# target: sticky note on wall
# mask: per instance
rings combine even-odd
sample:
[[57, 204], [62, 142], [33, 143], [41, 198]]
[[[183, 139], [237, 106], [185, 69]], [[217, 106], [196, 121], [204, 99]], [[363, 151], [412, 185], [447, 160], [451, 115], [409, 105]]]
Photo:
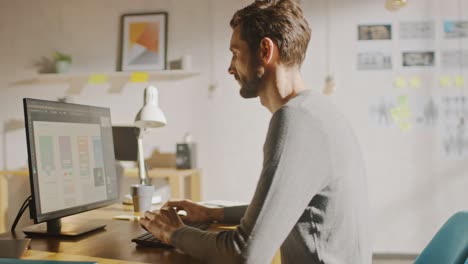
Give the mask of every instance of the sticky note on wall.
[[390, 110], [390, 113], [392, 118], [400, 129], [400, 130], [404, 131], [408, 131], [411, 127], [410, 118], [412, 114], [411, 115], [411, 110], [408, 103], [408, 99], [407, 96], [399, 96], [397, 100], [399, 105], [395, 107]]
[[413, 88], [420, 88], [422, 82], [420, 77], [412, 77], [409, 82], [410, 86]]
[[462, 76], [456, 76], [455, 79], [455, 86], [460, 88], [463, 87], [464, 87], [465, 83], [465, 78]]
[[401, 130], [405, 132], [406, 131], [410, 130], [411, 128], [411, 123], [407, 121], [403, 121], [405, 122], [400, 122], [398, 125]]
[[394, 120], [398, 122], [399, 121], [409, 118], [411, 113], [410, 112], [410, 111], [408, 107], [399, 106], [401, 107], [394, 108], [390, 111], [391, 115]]
[[104, 74], [91, 74], [88, 79], [88, 84], [104, 84], [108, 82], [108, 76]]
[[440, 86], [443, 87], [448, 87], [452, 86], [452, 80], [450, 76], [441, 76], [439, 80]]
[[394, 83], [394, 87], [399, 88], [405, 88], [407, 85], [407, 81], [402, 77], [397, 77], [396, 79], [395, 77]]
[[149, 78], [149, 74], [146, 72], [132, 72], [130, 79], [131, 84], [132, 83], [136, 83], [147, 82]]
[[408, 97], [406, 96], [398, 96], [397, 100], [399, 105], [401, 106], [408, 107]]

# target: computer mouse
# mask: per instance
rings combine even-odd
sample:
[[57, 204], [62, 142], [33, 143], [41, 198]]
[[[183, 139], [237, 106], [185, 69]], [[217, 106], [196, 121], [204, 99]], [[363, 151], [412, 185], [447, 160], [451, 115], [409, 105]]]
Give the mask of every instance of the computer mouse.
[[184, 210], [180, 210], [176, 212], [178, 213], [177, 214], [180, 216], [187, 216], [187, 212]]

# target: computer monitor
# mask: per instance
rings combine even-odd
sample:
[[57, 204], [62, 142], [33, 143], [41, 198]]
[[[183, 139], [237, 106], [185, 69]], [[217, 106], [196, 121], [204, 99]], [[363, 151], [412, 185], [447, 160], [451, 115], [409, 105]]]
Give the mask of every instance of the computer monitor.
[[115, 159], [119, 161], [138, 161], [138, 150], [137, 137], [139, 134], [139, 128], [132, 126], [113, 126], [112, 129], [113, 134], [114, 144]]
[[30, 226], [22, 230], [28, 235], [44, 235], [77, 236], [106, 226], [91, 222], [79, 224], [61, 224], [61, 218], [109, 205], [116, 202], [118, 198], [118, 188], [116, 172], [110, 111], [106, 108], [25, 98], [23, 101], [28, 152], [30, 183], [32, 198], [30, 205], [31, 217], [37, 225]]

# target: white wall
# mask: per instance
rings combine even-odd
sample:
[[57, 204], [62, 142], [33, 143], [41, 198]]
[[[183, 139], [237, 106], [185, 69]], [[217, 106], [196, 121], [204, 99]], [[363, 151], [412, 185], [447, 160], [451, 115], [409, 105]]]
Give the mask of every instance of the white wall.
[[[383, 11], [383, 1], [368, 1], [332, 1], [332, 10], [333, 62], [339, 90], [333, 97], [335, 101], [343, 110], [351, 121], [361, 142], [368, 169], [368, 182], [375, 235], [374, 249], [381, 251], [418, 252], [430, 239], [438, 228], [456, 211], [467, 209], [468, 164], [466, 158], [460, 159], [448, 158], [443, 154], [440, 131], [434, 128], [430, 129], [415, 128], [405, 132], [394, 129], [371, 126], [368, 116], [369, 104], [381, 96], [407, 95], [413, 97], [432, 95], [439, 98], [445, 95], [466, 95], [466, 85], [461, 89], [441, 89], [438, 85], [438, 79], [441, 74], [439, 57], [433, 69], [409, 70], [401, 68], [400, 51], [409, 48], [429, 48], [438, 52], [447, 45], [461, 43], [461, 47], [468, 47], [467, 40], [455, 41], [444, 41], [442, 35], [442, 21], [446, 18], [468, 18], [468, 6], [466, 1], [409, 1], [408, 6], [399, 12], [393, 13]], [[436, 24], [436, 38], [434, 42], [418, 43], [404, 43], [395, 39], [389, 43], [395, 60], [393, 69], [388, 72], [356, 71], [356, 52], [363, 44], [356, 42], [356, 25], [360, 23], [369, 23], [388, 22], [393, 24], [395, 38], [397, 35], [399, 21], [427, 20], [432, 18]], [[392, 84], [395, 76], [421, 76], [424, 85], [419, 89], [395, 89]], [[466, 68], [462, 73], [467, 80], [468, 73]]]
[[[27, 97], [55, 100], [66, 95], [67, 85], [39, 86], [10, 86], [13, 82], [34, 76], [38, 69], [33, 65], [43, 57], [51, 57], [55, 49], [73, 55], [72, 72], [96, 73], [114, 71], [117, 67], [117, 61], [120, 26], [120, 15], [129, 13], [168, 11], [169, 15], [168, 59], [178, 58], [185, 54], [191, 54], [195, 70], [202, 74], [191, 78], [178, 81], [165, 81], [156, 83], [160, 93], [160, 103], [166, 114], [168, 125], [163, 128], [155, 130], [145, 139], [145, 151], [148, 157], [156, 145], [163, 151], [175, 152], [175, 143], [181, 141], [186, 130], [192, 132], [199, 118], [192, 98], [199, 94], [206, 94], [208, 90], [208, 79], [210, 68], [211, 41], [208, 8], [208, 1], [156, 1], [152, 0], [140, 1], [59, 1], [2, 1], [0, 3], [0, 30], [4, 35], [0, 44], [0, 123], [2, 127], [2, 138], [0, 148], [8, 154], [0, 157], [0, 169], [27, 167], [25, 135], [24, 130], [19, 130], [3, 133], [3, 123], [11, 119], [23, 119], [22, 98]], [[119, 94], [108, 94], [106, 85], [100, 86], [86, 86], [81, 94], [70, 97], [71, 102], [110, 107], [113, 124], [131, 124], [142, 103], [144, 86], [138, 85], [129, 85]], [[10, 208], [18, 208], [29, 192], [29, 187], [24, 185], [24, 192], [9, 201]], [[10, 187], [18, 191], [20, 187], [10, 178]], [[9, 216], [11, 222], [13, 215]]]
[[[238, 85], [227, 73], [230, 56], [228, 49], [231, 31], [228, 24], [233, 12], [251, 1], [182, 0], [172, 1], [141, 0], [127, 1], [104, 0], [64, 1], [55, 0], [13, 1], [0, 0], [0, 30], [2, 37], [0, 44], [0, 124], [8, 118], [22, 118], [21, 98], [25, 96], [52, 99], [64, 95], [66, 87], [9, 87], [8, 83], [31, 76], [37, 71], [33, 64], [43, 56], [50, 56], [55, 49], [71, 53], [74, 59], [72, 72], [94, 72], [115, 70], [120, 16], [124, 13], [163, 11], [169, 11], [169, 59], [176, 58], [184, 54], [192, 54], [195, 71], [199, 70], [201, 75], [185, 80], [173, 82], [159, 82], [161, 103], [169, 121], [169, 126], [153, 131], [146, 142], [148, 155], [155, 145], [166, 151], [174, 151], [174, 147], [186, 131], [191, 132], [198, 144], [199, 165], [203, 170], [202, 188], [204, 198], [250, 201], [261, 169], [263, 143], [270, 115], [260, 104], [258, 99], [242, 100], [238, 94]], [[444, 17], [467, 17], [466, 1], [457, 9], [458, 0], [414, 0], [403, 10], [394, 14], [384, 10], [382, 1], [360, 0], [328, 0], [331, 13], [331, 69], [336, 79], [338, 89], [332, 98], [350, 120], [361, 143], [368, 168], [368, 186], [375, 234], [374, 247], [375, 251], [419, 252], [439, 227], [454, 211], [466, 209], [468, 176], [466, 160], [450, 160], [440, 154], [437, 132], [426, 130], [402, 131], [371, 126], [368, 117], [369, 104], [381, 95], [395, 95], [400, 93], [391, 84], [394, 77], [406, 73], [399, 66], [388, 72], [356, 72], [356, 53], [360, 44], [356, 42], [356, 25], [360, 23], [397, 22], [401, 20], [435, 19], [440, 33], [440, 23]], [[309, 50], [302, 70], [306, 83], [313, 89], [321, 89], [326, 71], [325, 65], [326, 47], [325, 35], [326, 0], [303, 1], [302, 5], [313, 31]], [[72, 97], [73, 102], [111, 107], [113, 122], [130, 124], [140, 104], [143, 88], [126, 87], [121, 94], [107, 94], [105, 87], [86, 87], [81, 95]], [[26, 149], [23, 131], [7, 133], [7, 165], [0, 158], [0, 166], [14, 168], [26, 165]], [[410, 95], [439, 94], [433, 84]], [[398, 41], [391, 41], [391, 48], [397, 58], [401, 48]], [[437, 68], [433, 71], [413, 73], [423, 76], [439, 75]], [[217, 87], [212, 94], [207, 89], [212, 83]], [[438, 49], [443, 43], [429, 43]]]
[[[395, 59], [393, 70], [380, 72], [356, 71], [356, 53], [363, 44], [357, 42], [357, 25], [361, 23], [392, 23], [396, 38], [399, 21], [424, 20], [433, 19], [437, 25], [437, 39], [432, 43], [410, 43], [412, 48], [429, 48], [439, 51], [448, 44], [440, 40], [442, 29], [441, 24], [444, 18], [468, 18], [468, 6], [463, 1], [415, 0], [398, 12], [387, 12], [382, 1], [360, 0], [328, 0], [330, 15], [330, 71], [334, 74], [338, 89], [332, 97], [351, 122], [361, 143], [368, 170], [368, 185], [374, 236], [374, 250], [382, 252], [420, 252], [436, 231], [454, 212], [467, 208], [467, 194], [464, 190], [468, 183], [468, 165], [465, 159], [447, 159], [441, 150], [440, 134], [433, 129], [416, 129], [408, 132], [372, 126], [369, 120], [369, 105], [379, 97], [405, 94], [418, 97], [432, 94], [436, 96], [460, 94], [460, 92], [440, 92], [436, 87], [441, 70], [437, 67], [431, 70], [408, 71], [399, 66], [399, 53], [407, 47], [396, 39], [387, 44]], [[216, 94], [216, 103], [223, 104], [224, 110], [215, 114], [210, 122], [213, 126], [222, 124], [229, 127], [222, 135], [209, 137], [212, 144], [224, 146], [223, 159], [205, 167], [211, 175], [229, 175], [229, 179], [219, 179], [219, 184], [226, 187], [218, 190], [223, 197], [248, 199], [252, 189], [242, 193], [240, 185], [253, 186], [257, 181], [256, 173], [261, 169], [259, 155], [269, 115], [257, 102], [228, 102], [236, 100], [237, 86], [225, 72], [230, 58], [223, 48], [229, 44], [229, 37], [224, 33], [226, 17], [246, 2], [230, 3], [215, 1], [215, 46], [214, 75], [217, 82], [230, 84], [228, 91]], [[326, 71], [326, 20], [327, 0], [317, 1], [301, 1], [306, 16], [312, 28], [312, 37], [307, 56], [302, 69], [305, 81], [313, 89], [321, 89]], [[420, 91], [399, 91], [393, 88], [393, 79], [401, 75], [420, 76], [424, 84]], [[240, 130], [231, 119], [231, 109], [240, 109], [235, 113], [246, 125]], [[251, 162], [250, 167], [238, 162], [241, 158], [243, 162]], [[466, 40], [462, 40], [461, 47], [468, 47]], [[225, 170], [231, 164], [238, 169]], [[238, 139], [241, 134], [247, 135], [242, 140]], [[226, 157], [237, 157], [226, 162]], [[226, 125], [226, 118], [233, 126]], [[468, 81], [468, 75], [465, 69], [464, 74]], [[219, 92], [225, 87], [220, 87]]]

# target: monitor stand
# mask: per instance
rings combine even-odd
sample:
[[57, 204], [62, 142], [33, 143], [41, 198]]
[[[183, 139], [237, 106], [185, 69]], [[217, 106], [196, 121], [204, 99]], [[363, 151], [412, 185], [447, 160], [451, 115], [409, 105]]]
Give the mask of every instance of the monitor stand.
[[97, 230], [104, 228], [107, 225], [103, 224], [84, 222], [66, 223], [62, 226], [61, 220], [59, 217], [58, 219], [50, 220], [45, 223], [38, 224], [26, 227], [22, 231], [28, 236], [54, 236], [71, 237], [75, 237]]

